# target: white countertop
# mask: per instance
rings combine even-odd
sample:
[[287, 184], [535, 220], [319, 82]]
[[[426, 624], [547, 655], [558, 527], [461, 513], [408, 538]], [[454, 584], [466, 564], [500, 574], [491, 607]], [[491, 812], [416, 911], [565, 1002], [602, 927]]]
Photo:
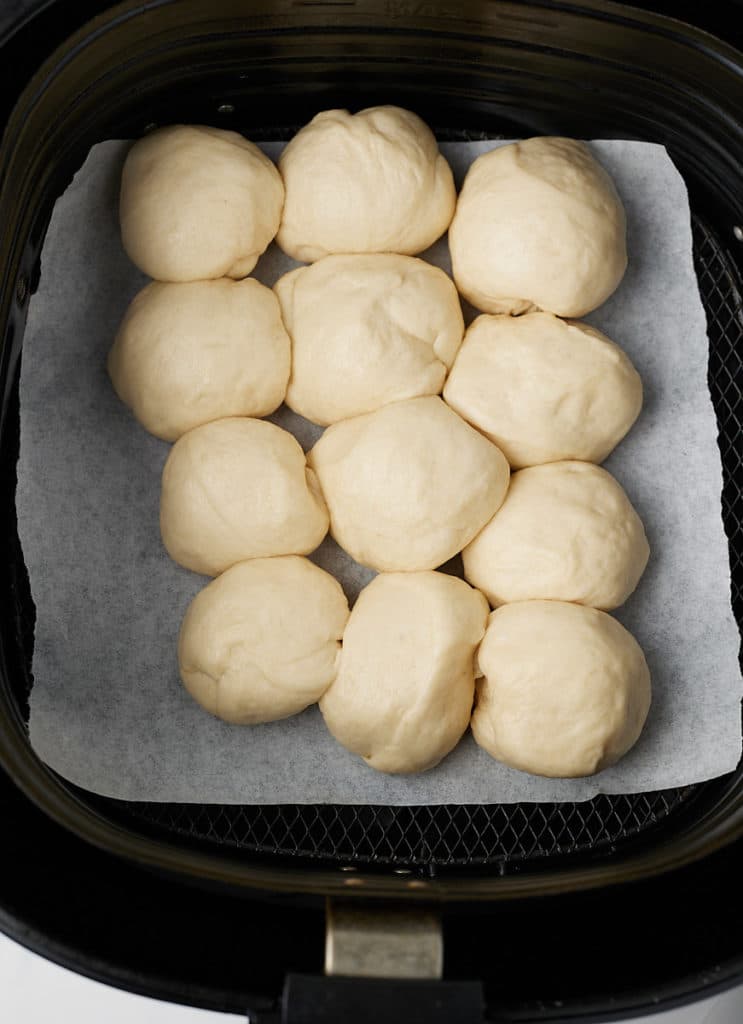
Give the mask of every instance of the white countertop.
[[[9, 1024], [69, 1024], [200, 1024], [227, 1024], [234, 1021], [245, 1021], [245, 1017], [210, 1012], [164, 1003], [123, 992], [79, 976], [31, 953], [4, 936], [0, 934], [0, 1020]], [[743, 987], [692, 1005], [652, 1016], [634, 1019], [634, 1024], [739, 1024], [743, 1019]]]

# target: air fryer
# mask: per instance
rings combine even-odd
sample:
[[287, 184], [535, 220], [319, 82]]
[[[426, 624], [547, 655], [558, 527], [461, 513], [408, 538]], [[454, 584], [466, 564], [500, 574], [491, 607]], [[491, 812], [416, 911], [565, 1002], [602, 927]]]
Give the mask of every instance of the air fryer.
[[[408, 807], [356, 806], [230, 806], [120, 802], [93, 795], [68, 783], [40, 762], [27, 741], [35, 610], [17, 532], [14, 495], [19, 436], [18, 379], [26, 313], [43, 269], [39, 258], [52, 207], [93, 144], [108, 138], [137, 138], [153, 125], [192, 121], [236, 129], [254, 140], [287, 138], [318, 109], [390, 102], [416, 110], [442, 139], [547, 134], [644, 139], [665, 144], [690, 188], [695, 261], [710, 337], [709, 385], [718, 419], [724, 478], [723, 516], [730, 543], [733, 608], [739, 625], [743, 616], [743, 505], [741, 496], [743, 189], [743, 55], [734, 4], [672, 5], [684, 23], [657, 13], [664, 5], [628, 6], [603, 2], [395, 2], [391, 0], [156, 0], [146, 3], [17, 4], [0, 14], [0, 118], [5, 122], [0, 154], [0, 457], [3, 560], [0, 565], [0, 798], [3, 814], [0, 928], [42, 954], [100, 980], [161, 998], [249, 1015], [254, 1022], [345, 1020], [607, 1021], [693, 999], [738, 981], [743, 967], [742, 897], [736, 868], [743, 845], [743, 772], [692, 787], [571, 803]], [[381, 920], [387, 928], [427, 935], [437, 948], [439, 920], [443, 936], [443, 978], [348, 980], [324, 975], [326, 933], [346, 927], [371, 936]]]

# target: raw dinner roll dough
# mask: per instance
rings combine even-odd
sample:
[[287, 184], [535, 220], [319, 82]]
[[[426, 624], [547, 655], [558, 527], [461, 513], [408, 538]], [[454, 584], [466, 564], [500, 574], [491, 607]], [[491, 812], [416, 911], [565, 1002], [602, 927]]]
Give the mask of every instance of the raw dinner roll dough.
[[421, 260], [394, 254], [364, 254], [360, 255], [333, 255], [284, 275], [275, 286], [286, 326], [292, 339], [292, 371], [286, 401], [293, 410], [322, 426], [372, 410], [396, 400], [439, 393], [462, 340], [464, 326], [460, 304], [453, 282], [443, 271]]
[[534, 307], [568, 317], [580, 317], [599, 306], [615, 291], [627, 266], [625, 212], [612, 180], [583, 143], [569, 139], [544, 137], [499, 147], [475, 159], [466, 176], [449, 233], [453, 275], [460, 292], [476, 307], [487, 312], [517, 314]]
[[413, 255], [424, 250], [446, 231], [453, 215], [456, 195], [452, 174], [429, 128], [414, 113], [392, 106], [378, 106], [353, 115], [345, 110], [330, 110], [319, 113], [287, 144], [278, 162], [286, 190], [286, 201], [277, 240], [284, 252], [301, 261], [311, 262], [331, 253], [394, 252]]
[[190, 429], [215, 419], [233, 416], [264, 416], [274, 411], [283, 401], [290, 371], [291, 343], [283, 324], [278, 302], [272, 291], [252, 279], [237, 282], [225, 279], [184, 283], [150, 283], [131, 302], [108, 358], [108, 371], [117, 394], [149, 432], [171, 442]]
[[649, 547], [641, 520], [618, 482], [605, 469], [583, 462], [560, 462], [521, 470], [513, 475], [505, 502], [491, 521], [463, 552], [465, 578], [484, 592], [493, 605], [536, 599], [569, 601], [609, 610], [622, 604], [636, 587], [649, 559]]
[[123, 246], [132, 261], [146, 274], [161, 281], [187, 281], [223, 277], [241, 278], [248, 275], [278, 230], [285, 192], [278, 170], [259, 148], [237, 133], [208, 127], [180, 125], [164, 128], [146, 135], [132, 146], [123, 169], [120, 199], [120, 220]]
[[239, 562], [197, 594], [188, 609], [179, 635], [178, 656], [181, 678], [190, 695], [207, 710], [221, 719], [239, 724], [254, 724], [283, 718], [299, 712], [320, 698], [335, 677], [341, 637], [349, 614], [347, 601], [336, 579], [298, 555]]
[[476, 703], [471, 725], [476, 742], [495, 758], [512, 767], [537, 775], [572, 778], [594, 774], [617, 761], [632, 747], [641, 733], [651, 702], [650, 674], [640, 645], [620, 623], [602, 611], [568, 603], [549, 601], [531, 601], [502, 607], [492, 613], [477, 657], [482, 678], [478, 680]]
[[357, 561], [374, 569], [391, 571], [435, 569], [461, 550], [482, 528], [500, 506], [508, 488], [509, 466], [499, 449], [463, 421], [437, 397], [423, 397], [395, 403], [368, 414], [340, 422], [328, 428], [308, 455], [308, 462], [316, 471], [330, 512], [332, 537]]
[[533, 313], [518, 317], [482, 315], [469, 328], [443, 391], [449, 405], [498, 445], [515, 468], [568, 459], [601, 462], [627, 433], [642, 409], [642, 380], [625, 353], [598, 330], [577, 321], [564, 321], [547, 313]]
[[337, 677], [319, 704], [330, 733], [345, 747], [360, 756], [374, 769], [394, 773], [423, 771], [436, 765], [457, 743], [469, 724], [474, 692], [474, 653], [485, 629], [489, 609], [483, 596], [459, 579], [439, 572], [384, 574], [376, 577], [360, 594], [345, 631]]
[[269, 422], [246, 418], [226, 418], [201, 426], [182, 436], [172, 449], [163, 470], [160, 516], [162, 540], [170, 556], [186, 568], [207, 575], [217, 575], [238, 561], [269, 556], [309, 553], [319, 545], [328, 530], [328, 513], [313, 472], [307, 468], [302, 448], [291, 434]]

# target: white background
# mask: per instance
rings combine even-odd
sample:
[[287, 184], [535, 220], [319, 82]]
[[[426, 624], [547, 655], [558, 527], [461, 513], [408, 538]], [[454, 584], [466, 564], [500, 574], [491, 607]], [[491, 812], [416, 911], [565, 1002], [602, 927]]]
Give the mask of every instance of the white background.
[[[118, 991], [84, 978], [48, 962], [24, 949], [0, 934], [0, 1020], [9, 1024], [104, 1024], [229, 1024], [246, 1018], [167, 1004]], [[634, 1018], [634, 1024], [739, 1024], [743, 1019], [743, 987], [692, 1005], [650, 1017]]]

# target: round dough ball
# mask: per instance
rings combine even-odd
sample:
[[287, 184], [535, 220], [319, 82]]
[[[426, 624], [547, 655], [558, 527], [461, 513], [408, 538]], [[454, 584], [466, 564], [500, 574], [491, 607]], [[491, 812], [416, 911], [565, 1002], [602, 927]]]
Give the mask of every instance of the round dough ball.
[[270, 422], [246, 418], [226, 418], [201, 426], [182, 436], [173, 447], [163, 470], [160, 515], [162, 540], [170, 556], [186, 568], [207, 575], [217, 575], [235, 563], [247, 559], [289, 554], [307, 554], [318, 546], [328, 531], [328, 513], [313, 472], [307, 468], [303, 451], [293, 436]]
[[140, 139], [130, 150], [123, 169], [120, 198], [120, 219], [123, 247], [132, 261], [146, 274], [161, 281], [189, 281], [222, 277], [241, 278], [248, 275], [278, 230], [285, 192], [278, 170], [259, 148], [237, 133], [208, 127], [178, 125], [157, 130]]
[[446, 231], [454, 212], [456, 194], [452, 173], [427, 125], [412, 112], [388, 105], [366, 109], [354, 115], [345, 110], [329, 110], [317, 114], [285, 147], [278, 162], [287, 195], [277, 240], [282, 250], [300, 261], [311, 262], [332, 253], [394, 252], [413, 255], [424, 250]]
[[219, 418], [234, 416], [264, 416], [274, 411], [284, 399], [291, 364], [291, 343], [282, 321], [279, 305], [272, 291], [251, 278], [238, 282], [222, 279], [183, 283], [150, 283], [134, 298], [127, 311], [108, 358], [108, 371], [117, 394], [150, 433], [171, 442], [192, 428]]
[[487, 312], [517, 314], [535, 307], [566, 317], [580, 317], [599, 306], [616, 290], [627, 266], [625, 212], [611, 178], [594, 158], [586, 145], [572, 139], [540, 137], [500, 147], [476, 159], [467, 173], [449, 233], [453, 275], [459, 291], [476, 307]]
[[477, 681], [477, 696], [471, 724], [475, 741], [496, 759], [512, 767], [537, 775], [568, 778], [592, 775], [620, 759], [638, 740], [651, 703], [650, 674], [643, 652], [633, 636], [616, 620], [600, 610], [557, 601], [532, 601], [504, 606], [492, 613], [477, 657], [482, 678]]
[[432, 569], [446, 562], [476, 535], [500, 507], [508, 488], [510, 467], [498, 448], [468, 425], [437, 397], [423, 397], [390, 404], [377, 411], [331, 425], [307, 456], [317, 474], [329, 509], [333, 538], [357, 561], [376, 570], [405, 571]]
[[371, 411], [396, 400], [439, 393], [462, 340], [465, 326], [455, 285], [444, 272], [417, 258], [392, 254], [330, 255], [310, 266], [298, 268], [282, 277], [275, 286], [284, 322], [292, 338], [292, 370], [286, 400], [291, 409], [314, 422], [325, 425]]
[[298, 713], [319, 699], [335, 677], [341, 637], [349, 614], [347, 602], [338, 581], [303, 557], [287, 556], [238, 563], [199, 592], [187, 610], [179, 635], [178, 658], [181, 678], [190, 695], [209, 712], [225, 721], [241, 724], [254, 724], [276, 720]]
[[533, 313], [518, 317], [482, 315], [469, 328], [443, 391], [445, 399], [460, 415], [498, 445], [515, 468], [569, 459], [602, 462], [630, 429], [642, 409], [642, 380], [625, 353], [597, 329], [576, 321], [565, 321], [546, 313]]
[[456, 577], [434, 572], [379, 574], [361, 593], [352, 611], [344, 636], [337, 677], [319, 704], [330, 733], [344, 746], [379, 771], [394, 773], [425, 771], [437, 764], [457, 743], [469, 724], [474, 692], [474, 652], [484, 633], [489, 608], [483, 596]]
[[602, 609], [614, 609], [623, 603], [636, 587], [649, 559], [649, 545], [640, 519], [619, 483], [604, 469], [584, 462], [560, 462], [524, 469], [514, 474], [504, 503], [492, 520], [463, 552], [464, 576], [487, 595], [492, 605], [537, 599], [569, 601]]

